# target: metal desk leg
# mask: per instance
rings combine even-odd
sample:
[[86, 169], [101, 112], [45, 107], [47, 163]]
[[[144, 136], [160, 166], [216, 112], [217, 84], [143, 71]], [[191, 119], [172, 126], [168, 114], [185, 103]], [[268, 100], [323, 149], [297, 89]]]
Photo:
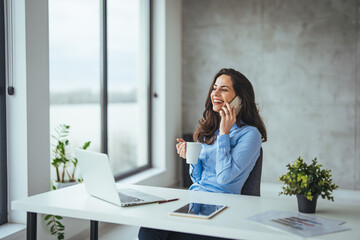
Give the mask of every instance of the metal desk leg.
[[90, 240], [98, 240], [98, 221], [95, 221], [91, 220], [90, 225]]
[[26, 232], [27, 238], [25, 239], [30, 240], [36, 240], [37, 230], [37, 213], [29, 212], [27, 212], [27, 228]]

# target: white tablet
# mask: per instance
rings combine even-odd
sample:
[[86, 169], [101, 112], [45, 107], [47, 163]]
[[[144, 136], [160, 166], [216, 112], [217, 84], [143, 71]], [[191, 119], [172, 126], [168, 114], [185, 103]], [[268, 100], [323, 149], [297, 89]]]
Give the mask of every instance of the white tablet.
[[170, 215], [177, 216], [189, 217], [205, 219], [210, 219], [223, 210], [228, 206], [224, 205], [204, 204], [202, 203], [190, 203], [170, 213]]

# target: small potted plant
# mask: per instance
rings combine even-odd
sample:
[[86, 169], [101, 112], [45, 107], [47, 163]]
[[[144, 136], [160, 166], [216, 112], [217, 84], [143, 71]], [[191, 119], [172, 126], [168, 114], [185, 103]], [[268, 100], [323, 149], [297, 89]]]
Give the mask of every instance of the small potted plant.
[[284, 194], [285, 195], [295, 195], [297, 196], [299, 212], [308, 213], [314, 213], [316, 209], [316, 204], [318, 196], [320, 196], [324, 199], [326, 198], [333, 201], [332, 191], [338, 188], [338, 186], [332, 183], [331, 173], [330, 175], [331, 170], [321, 169], [322, 165], [317, 163], [317, 158], [313, 159], [311, 164], [309, 165], [306, 164], [300, 156], [292, 165], [288, 164], [287, 165], [288, 172], [280, 177], [279, 176], [279, 181], [283, 181], [286, 186], [281, 187], [283, 191], [278, 195]]
[[[65, 124], [59, 124], [55, 129], [56, 135], [51, 136], [56, 140], [56, 144], [54, 147], [52, 160], [51, 165], [55, 167], [56, 171], [56, 179], [53, 183], [53, 189], [57, 189], [75, 184], [76, 184], [75, 173], [77, 166], [78, 160], [68, 151], [69, 145], [69, 140], [67, 139], [69, 132], [70, 126]], [[90, 145], [90, 140], [82, 146], [82, 149], [87, 149]], [[72, 164], [73, 168], [70, 174], [68, 166]]]

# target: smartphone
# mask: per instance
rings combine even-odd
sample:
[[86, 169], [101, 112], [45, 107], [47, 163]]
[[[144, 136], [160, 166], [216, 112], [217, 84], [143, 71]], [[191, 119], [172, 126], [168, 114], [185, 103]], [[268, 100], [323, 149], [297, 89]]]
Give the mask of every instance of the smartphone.
[[232, 101], [230, 104], [230, 106], [232, 109], [235, 105], [236, 107], [236, 115], [238, 115], [240, 111], [241, 107], [241, 100], [237, 95]]

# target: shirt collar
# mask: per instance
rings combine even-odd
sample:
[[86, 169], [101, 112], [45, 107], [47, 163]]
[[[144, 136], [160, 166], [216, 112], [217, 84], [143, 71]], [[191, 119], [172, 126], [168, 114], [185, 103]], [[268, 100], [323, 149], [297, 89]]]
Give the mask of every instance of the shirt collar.
[[239, 127], [237, 125], [235, 122], [234, 124], [230, 130], [230, 132], [231, 132]]

